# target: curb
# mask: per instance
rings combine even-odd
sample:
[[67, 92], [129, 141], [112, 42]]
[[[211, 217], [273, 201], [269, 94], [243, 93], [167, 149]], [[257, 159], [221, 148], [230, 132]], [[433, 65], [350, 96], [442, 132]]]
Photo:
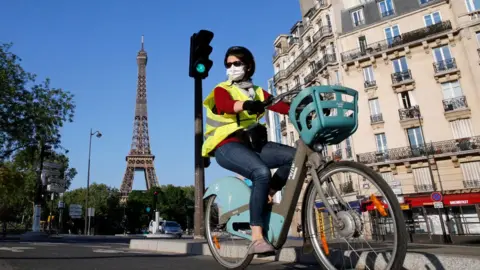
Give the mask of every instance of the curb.
[[[480, 257], [476, 257], [459, 255], [438, 254], [426, 252], [419, 252], [413, 251], [407, 253], [404, 265], [404, 269], [452, 269], [475, 270], [480, 263]], [[189, 255], [196, 256], [194, 255], [212, 256], [208, 247], [205, 241], [191, 240], [184, 241], [161, 239], [131, 239], [129, 249], [137, 250], [154, 251], [164, 253], [171, 253]], [[273, 256], [256, 258], [256, 259], [266, 261], [277, 261], [287, 263], [318, 264], [313, 254], [303, 254], [300, 247], [285, 247], [279, 251]], [[379, 256], [374, 259], [374, 266], [371, 262], [373, 253], [365, 253], [361, 254], [360, 258], [352, 252], [345, 252], [343, 256], [335, 256], [334, 260], [340, 263], [344, 261], [356, 261], [355, 269], [376, 268], [386, 264], [383, 256]], [[233, 249], [232, 254], [239, 254], [238, 250]]]

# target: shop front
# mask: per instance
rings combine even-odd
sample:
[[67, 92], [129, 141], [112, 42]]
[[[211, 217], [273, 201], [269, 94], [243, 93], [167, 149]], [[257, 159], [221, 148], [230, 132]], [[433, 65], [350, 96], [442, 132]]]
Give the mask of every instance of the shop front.
[[404, 215], [410, 237], [410, 241], [420, 243], [446, 243], [463, 244], [480, 242], [480, 189], [460, 189], [458, 190], [449, 190], [442, 193], [437, 192], [409, 195], [404, 196], [405, 200]]

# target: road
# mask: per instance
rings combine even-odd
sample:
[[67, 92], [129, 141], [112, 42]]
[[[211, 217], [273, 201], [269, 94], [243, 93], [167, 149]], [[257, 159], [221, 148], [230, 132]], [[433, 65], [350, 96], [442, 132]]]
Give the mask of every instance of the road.
[[[75, 242], [66, 243], [56, 242], [46, 242], [32, 243], [13, 241], [0, 242], [0, 269], [3, 270], [58, 270], [77, 270], [140, 269], [223, 269], [209, 256], [190, 256], [171, 254], [160, 254], [152, 252], [142, 252], [129, 250], [127, 244], [119, 243], [97, 243]], [[296, 265], [258, 261], [255, 261], [249, 269], [260, 269], [264, 270], [275, 269], [318, 269], [318, 266]]]

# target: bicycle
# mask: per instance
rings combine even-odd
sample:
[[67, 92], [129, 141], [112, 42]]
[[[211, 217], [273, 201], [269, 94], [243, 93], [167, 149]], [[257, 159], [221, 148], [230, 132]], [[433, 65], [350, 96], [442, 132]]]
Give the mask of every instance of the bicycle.
[[[327, 269], [354, 267], [351, 257], [338, 251], [338, 247], [349, 239], [363, 241], [370, 247], [377, 246], [384, 248], [384, 244], [374, 240], [373, 233], [370, 235], [365, 222], [369, 216], [364, 210], [369, 207], [383, 218], [391, 218], [394, 229], [391, 259], [383, 269], [401, 269], [406, 255], [407, 241], [405, 224], [402, 211], [395, 194], [381, 176], [365, 165], [350, 161], [332, 161], [322, 154], [325, 145], [333, 145], [342, 142], [354, 133], [358, 126], [358, 92], [352, 89], [340, 86], [316, 86], [284, 93], [264, 103], [266, 107], [276, 103], [291, 95], [297, 95], [292, 99], [289, 117], [293, 125], [300, 134], [296, 153], [287, 182], [282, 191], [283, 195], [280, 203], [268, 206], [267, 225], [264, 229], [266, 239], [279, 251], [285, 244], [306, 175], [311, 178], [303, 196], [302, 209], [302, 221], [303, 249], [305, 253], [313, 252], [320, 265]], [[234, 177], [227, 177], [216, 180], [208, 187], [203, 198], [206, 203], [205, 218], [206, 238], [211, 253], [217, 262], [227, 269], [244, 269], [249, 265], [255, 255], [247, 255], [246, 247], [236, 251], [245, 251], [245, 255], [226, 254], [228, 258], [240, 258], [239, 262], [231, 263], [222, 258], [219, 253], [221, 246], [230, 246], [224, 241], [219, 241], [219, 230], [224, 229], [235, 238], [247, 243], [251, 238], [249, 231], [249, 200], [251, 189], [243, 182]], [[351, 174], [358, 173], [363, 180], [363, 186], [358, 185], [355, 195], [356, 200], [347, 201], [339, 197], [339, 192], [335, 185], [333, 174], [338, 172]], [[382, 194], [372, 193], [368, 196], [359, 195], [360, 191], [366, 189], [365, 182], [368, 178]], [[327, 235], [324, 215], [329, 215], [331, 233]], [[357, 262], [363, 257], [373, 257], [362, 251]], [[375, 259], [381, 261], [380, 255], [387, 255], [381, 253], [374, 253]], [[333, 244], [328, 245], [327, 238], [334, 239]], [[326, 191], [331, 191], [335, 197], [327, 196]], [[217, 198], [226, 205], [214, 203]], [[351, 206], [356, 204], [361, 205], [359, 209]], [[211, 224], [218, 220], [216, 227]], [[321, 220], [321, 225], [313, 223]], [[350, 265], [344, 261], [350, 259]], [[340, 175], [345, 178], [345, 174]]]

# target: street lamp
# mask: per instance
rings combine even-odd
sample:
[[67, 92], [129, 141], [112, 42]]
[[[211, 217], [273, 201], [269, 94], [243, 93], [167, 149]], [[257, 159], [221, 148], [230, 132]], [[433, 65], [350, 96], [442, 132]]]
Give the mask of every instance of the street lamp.
[[[91, 154], [92, 136], [96, 135], [97, 138], [99, 138], [103, 135], [98, 131], [92, 132], [92, 129], [90, 129], [89, 148], [88, 162], [87, 181], [87, 191], [85, 201], [85, 225], [84, 234], [89, 236], [90, 232], [90, 228], [88, 222], [88, 205], [89, 195], [90, 175], [90, 166]], [[88, 234], [87, 232], [88, 229]]]

